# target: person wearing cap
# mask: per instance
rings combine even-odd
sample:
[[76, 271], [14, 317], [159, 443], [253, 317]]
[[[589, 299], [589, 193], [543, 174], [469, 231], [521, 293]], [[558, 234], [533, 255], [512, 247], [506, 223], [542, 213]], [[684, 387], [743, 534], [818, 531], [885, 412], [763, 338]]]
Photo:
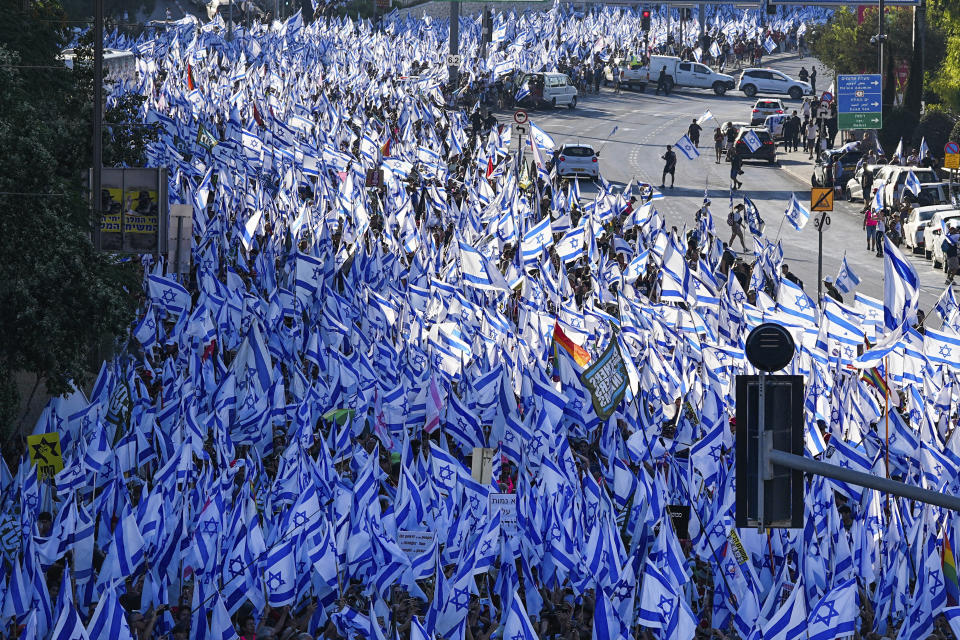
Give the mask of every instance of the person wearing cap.
[[832, 277], [828, 276], [824, 278], [823, 282], [826, 290], [826, 294], [834, 299], [839, 303], [843, 303], [843, 298], [841, 294], [834, 284]]

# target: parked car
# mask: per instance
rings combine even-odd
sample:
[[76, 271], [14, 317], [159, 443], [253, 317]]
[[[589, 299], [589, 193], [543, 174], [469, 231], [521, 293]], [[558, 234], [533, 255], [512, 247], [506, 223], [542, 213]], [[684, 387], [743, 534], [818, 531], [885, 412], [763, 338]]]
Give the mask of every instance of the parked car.
[[[813, 175], [811, 179], [812, 186], [831, 186], [846, 185], [855, 173], [857, 164], [863, 155], [860, 151], [843, 151], [836, 149], [821, 154], [821, 158], [814, 164]], [[828, 168], [833, 162], [833, 177], [832, 182], [828, 176]]]
[[917, 178], [921, 185], [921, 190], [923, 184], [941, 182], [938, 174], [931, 168], [894, 165], [887, 165], [879, 171], [875, 177], [874, 192], [879, 185], [883, 184], [883, 192], [881, 196], [881, 204], [886, 207], [891, 207], [900, 202], [903, 195], [904, 185], [911, 170]]
[[536, 107], [547, 105], [555, 107], [564, 105], [572, 109], [576, 106], [578, 94], [576, 87], [572, 85], [568, 76], [561, 73], [531, 73], [523, 76], [518, 86], [526, 86], [531, 93], [520, 101], [520, 105]]
[[902, 200], [909, 203], [915, 207], [923, 207], [937, 205], [951, 204], [950, 191], [949, 182], [936, 182], [932, 183], [921, 183], [920, 194], [914, 195], [912, 191], [907, 190], [903, 190], [901, 194]]
[[[775, 164], [777, 160], [776, 151], [776, 146], [770, 133], [767, 129], [760, 127], [752, 127], [743, 127], [739, 130], [735, 143], [735, 148], [739, 156], [744, 160], [765, 160], [771, 164]], [[756, 134], [761, 144], [757, 149], [752, 151], [743, 139], [749, 132], [752, 132]]]
[[780, 99], [758, 99], [752, 109], [751, 118], [751, 125], [762, 125], [767, 117], [773, 115], [781, 115], [785, 113], [784, 105]]
[[848, 201], [860, 200], [864, 200], [864, 196], [862, 188], [863, 171], [871, 171], [876, 179], [877, 172], [887, 165], [873, 164], [870, 165], [861, 165], [855, 169], [853, 177], [849, 179], [844, 187], [844, 194]]
[[960, 209], [952, 208], [935, 212], [929, 223], [924, 229], [924, 256], [932, 259], [934, 268], [940, 267], [943, 259], [943, 253], [941, 247], [943, 238], [942, 233], [942, 228], [960, 224]]
[[591, 145], [577, 143], [575, 144], [564, 144], [558, 152], [556, 164], [558, 175], [562, 177], [569, 176], [583, 176], [595, 178], [600, 176], [598, 153]]
[[784, 94], [795, 100], [799, 100], [805, 95], [812, 95], [812, 86], [808, 83], [793, 79], [779, 71], [767, 68], [749, 68], [742, 71], [737, 88], [748, 97], [753, 97], [759, 94], [771, 95]]
[[925, 237], [925, 231], [933, 219], [935, 214], [942, 211], [949, 211], [955, 208], [950, 205], [934, 205], [913, 208], [903, 226], [904, 246], [910, 249], [914, 254], [923, 253], [926, 246]]

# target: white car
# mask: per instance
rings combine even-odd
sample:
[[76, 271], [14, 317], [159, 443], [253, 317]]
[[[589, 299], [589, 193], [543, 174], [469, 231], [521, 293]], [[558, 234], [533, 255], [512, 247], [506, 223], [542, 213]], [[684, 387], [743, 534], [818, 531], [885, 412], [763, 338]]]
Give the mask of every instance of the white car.
[[770, 133], [774, 140], [782, 140], [783, 136], [783, 130], [785, 122], [788, 116], [785, 114], [774, 114], [766, 117], [763, 123], [763, 125]]
[[913, 208], [906, 222], [903, 226], [903, 240], [905, 247], [911, 249], [913, 253], [922, 253], [925, 247], [925, 230], [929, 225], [937, 212], [951, 210], [955, 208], [948, 205], [937, 205], [933, 206], [926, 206]]
[[799, 100], [805, 95], [812, 95], [812, 86], [808, 83], [793, 79], [779, 71], [767, 68], [749, 68], [742, 71], [737, 88], [748, 97], [753, 97], [759, 94], [784, 94], [795, 100]]
[[924, 229], [924, 253], [927, 258], [932, 258], [935, 268], [939, 267], [942, 262], [943, 253], [940, 247], [942, 243], [943, 238], [941, 229], [945, 226], [948, 228], [952, 225], [956, 225], [960, 224], [960, 210], [956, 209], [951, 209], [943, 211], [936, 212], [930, 222]]
[[567, 176], [581, 176], [595, 178], [600, 176], [598, 153], [591, 145], [577, 143], [575, 144], [564, 144], [558, 152], [556, 164], [558, 175], [562, 177]]
[[888, 165], [879, 170], [875, 177], [871, 196], [876, 193], [877, 186], [882, 184], [884, 190], [881, 196], [881, 204], [886, 207], [892, 207], [901, 201], [906, 180], [911, 170], [921, 184], [940, 182], [939, 176], [933, 169], [921, 167], [893, 165]]
[[763, 125], [767, 117], [775, 115], [783, 115], [785, 111], [784, 105], [780, 99], [760, 99], [756, 101], [751, 113], [751, 125]]
[[862, 165], [855, 170], [854, 177], [848, 180], [844, 191], [848, 201], [860, 200], [864, 200], [862, 185], [863, 172], [867, 170], [872, 172], [875, 180], [878, 172], [887, 165], [871, 164], [866, 166]]

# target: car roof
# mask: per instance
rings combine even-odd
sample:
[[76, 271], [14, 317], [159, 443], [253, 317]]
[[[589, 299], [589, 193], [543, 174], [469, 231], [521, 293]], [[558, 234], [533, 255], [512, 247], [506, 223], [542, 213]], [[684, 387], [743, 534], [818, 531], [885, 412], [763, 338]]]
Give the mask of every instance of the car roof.
[[560, 148], [574, 148], [572, 147], [586, 148], [594, 150], [592, 146], [588, 144], [584, 143], [564, 143]]
[[918, 207], [914, 207], [911, 211], [916, 212], [935, 212], [946, 211], [956, 209], [955, 205], [943, 204], [938, 205], [930, 205]]
[[960, 216], [960, 209], [958, 209], [953, 205], [936, 205], [938, 206], [942, 206], [945, 208], [936, 212], [934, 215], [934, 219], [940, 219], [957, 216]]

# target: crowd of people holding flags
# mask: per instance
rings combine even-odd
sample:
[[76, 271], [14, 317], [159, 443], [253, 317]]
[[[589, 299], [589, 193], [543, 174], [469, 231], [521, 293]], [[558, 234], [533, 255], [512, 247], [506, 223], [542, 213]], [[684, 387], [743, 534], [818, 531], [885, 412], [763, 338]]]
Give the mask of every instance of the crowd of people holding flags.
[[[828, 462], [948, 493], [957, 490], [960, 444], [955, 436], [960, 313], [950, 287], [922, 323], [917, 274], [887, 239], [883, 300], [862, 295], [846, 259], [834, 283], [852, 302], [810, 299], [783, 263], [782, 247], [765, 236], [758, 208], [747, 198], [735, 208], [756, 252], [749, 263], [719, 240], [710, 201], [698, 211], [696, 229], [676, 229], [656, 208], [663, 195], [653, 185], [603, 186], [592, 200], [547, 170], [550, 140], [529, 128], [527, 151], [510, 149], [511, 126], [470, 120], [445, 94], [446, 24], [389, 15], [380, 28], [348, 18], [304, 23], [299, 14], [281, 24], [234, 27], [185, 19], [128, 45], [137, 57], [136, 85], [113, 87], [146, 95], [141, 117], [162, 127], [147, 164], [169, 168], [172, 201], [193, 207], [190, 273], [178, 275], [165, 260], [145, 258], [143, 311], [90, 390], [51, 400], [32, 432], [45, 455], [59, 455], [63, 470], [46, 474], [25, 456], [12, 471], [0, 463], [0, 620], [6, 636], [24, 639], [231, 638], [426, 639], [800, 638], [875, 637], [918, 639], [949, 631], [958, 615], [957, 514], [818, 476], [806, 479], [804, 529], [738, 530], [734, 525], [734, 379], [754, 370], [744, 357], [745, 335], [764, 320], [788, 327], [798, 347], [787, 371], [805, 377], [805, 453]], [[479, 57], [479, 24], [463, 21], [467, 69], [551, 69], [563, 54], [607, 53], [638, 24], [638, 11], [606, 8], [579, 15], [558, 5], [548, 11], [495, 17], [505, 36]], [[719, 32], [756, 24], [757, 15], [725, 7], [715, 13]], [[811, 215], [794, 197], [784, 217], [799, 230]]]

